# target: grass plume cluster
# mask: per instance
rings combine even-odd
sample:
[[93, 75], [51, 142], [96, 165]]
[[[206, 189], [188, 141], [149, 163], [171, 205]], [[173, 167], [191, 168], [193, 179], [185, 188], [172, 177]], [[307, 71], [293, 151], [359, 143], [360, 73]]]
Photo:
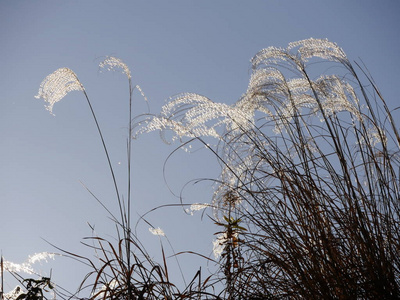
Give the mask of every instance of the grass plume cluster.
[[[216, 223], [222, 227], [225, 237], [222, 243], [221, 274], [226, 284], [226, 298], [231, 299], [297, 298], [312, 299], [390, 299], [399, 297], [400, 273], [399, 157], [400, 138], [391, 112], [370, 75], [357, 65], [359, 75], [340, 47], [326, 40], [310, 39], [292, 43], [286, 48], [265, 48], [252, 58], [252, 74], [247, 92], [233, 105], [215, 103], [201, 95], [181, 94], [164, 106], [159, 116], [149, 118], [146, 128], [137, 131], [172, 130], [175, 139], [186, 143], [200, 142], [216, 155], [222, 167], [221, 175], [216, 181], [217, 187], [212, 204]], [[211, 147], [204, 139], [214, 137], [218, 142], [216, 147]]]

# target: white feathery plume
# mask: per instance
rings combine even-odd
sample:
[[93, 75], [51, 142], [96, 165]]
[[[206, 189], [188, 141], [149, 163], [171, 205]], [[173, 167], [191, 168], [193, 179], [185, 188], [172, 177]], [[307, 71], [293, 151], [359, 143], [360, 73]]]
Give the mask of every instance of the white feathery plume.
[[313, 57], [318, 57], [324, 59], [336, 61], [343, 63], [348, 62], [347, 57], [342, 49], [335, 43], [331, 42], [326, 39], [318, 39], [311, 38], [295, 42], [289, 43], [288, 49], [289, 51], [294, 48], [299, 47], [298, 52], [301, 56], [301, 60], [304, 62]]
[[29, 257], [27, 261], [21, 264], [15, 263], [6, 260], [2, 263], [4, 264], [4, 269], [9, 272], [22, 272], [28, 274], [34, 274], [36, 273], [33, 267], [35, 263], [43, 261], [48, 262], [48, 258], [54, 260], [55, 258], [55, 253], [42, 252], [40, 253], [35, 253], [34, 255], [30, 256]]
[[150, 227], [149, 230], [153, 235], [161, 236], [165, 236], [165, 234], [163, 230], [159, 227], [158, 228]]
[[130, 70], [126, 64], [120, 59], [112, 56], [111, 56], [109, 57], [108, 57], [98, 65], [100, 66], [98, 67], [107, 69], [109, 71], [114, 71], [117, 69], [121, 69], [124, 74], [129, 78], [127, 79], [131, 79], [131, 74]]
[[70, 92], [73, 91], [84, 91], [84, 88], [73, 71], [68, 68], [60, 68], [55, 71], [46, 77], [42, 82], [40, 86], [39, 91], [35, 98], [39, 99], [42, 98], [46, 102], [45, 106], [48, 111], [53, 115], [53, 106]]

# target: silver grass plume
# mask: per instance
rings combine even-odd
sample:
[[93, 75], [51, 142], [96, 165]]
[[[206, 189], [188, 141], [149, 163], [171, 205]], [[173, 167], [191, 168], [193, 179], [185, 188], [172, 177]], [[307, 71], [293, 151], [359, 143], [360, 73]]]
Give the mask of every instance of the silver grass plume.
[[4, 259], [3, 265], [4, 263], [4, 270], [8, 272], [18, 272], [16, 273], [22, 272], [28, 274], [36, 274], [36, 271], [35, 271], [33, 266], [35, 263], [45, 261], [43, 262], [48, 262], [49, 259], [54, 260], [56, 255], [55, 253], [43, 252], [39, 253], [35, 253], [34, 255], [30, 255], [26, 261], [20, 264], [5, 260]]
[[46, 77], [42, 82], [39, 88], [39, 91], [35, 98], [42, 99], [46, 102], [45, 106], [48, 111], [53, 115], [53, 108], [54, 104], [58, 102], [66, 96], [69, 92], [74, 91], [85, 91], [83, 86], [78, 79], [76, 75], [71, 69], [67, 68], [60, 68], [55, 71]]
[[108, 71], [114, 71], [118, 69], [121, 69], [122, 73], [126, 75], [129, 78], [127, 79], [131, 79], [131, 74], [130, 70], [126, 64], [120, 59], [112, 56], [108, 57], [98, 65], [100, 66], [98, 67], [106, 69]]
[[[207, 136], [219, 138], [218, 128], [229, 130], [243, 126], [254, 126], [254, 113], [259, 112], [265, 114], [265, 118], [275, 121], [278, 129], [282, 126], [283, 119], [287, 122], [292, 119], [293, 113], [305, 108], [316, 114], [322, 109], [330, 114], [342, 111], [347, 111], [353, 114], [357, 119], [361, 117], [357, 106], [358, 101], [352, 86], [335, 76], [325, 76], [313, 81], [306, 77], [298, 68], [303, 68], [305, 63], [313, 57], [339, 62], [348, 62], [342, 49], [335, 44], [326, 40], [314, 39], [310, 39], [291, 43], [287, 49], [271, 47], [262, 50], [252, 59], [253, 67], [253, 72], [246, 92], [239, 101], [232, 105], [214, 102], [206, 97], [192, 93], [184, 93], [169, 99], [168, 103], [163, 106], [160, 116], [152, 119], [148, 122], [146, 127], [140, 129], [141, 132], [146, 132], [169, 129], [176, 133], [174, 140], [184, 137]], [[292, 66], [297, 66], [289, 78], [279, 68], [286, 67], [285, 62], [289, 62]], [[321, 95], [322, 103], [318, 104], [313, 91], [317, 92]], [[290, 52], [296, 48], [298, 53]]]
[[[270, 141], [274, 135], [283, 136], [290, 133], [296, 123], [308, 130], [308, 121], [313, 115], [323, 122], [328, 118], [347, 114], [350, 123], [363, 122], [362, 109], [354, 89], [344, 76], [334, 75], [323, 75], [315, 79], [310, 78], [308, 70], [316, 60], [340, 66], [346, 70], [350, 64], [343, 50], [335, 44], [325, 39], [310, 39], [290, 43], [287, 48], [269, 47], [258, 52], [251, 61], [253, 69], [247, 90], [237, 102], [232, 105], [214, 102], [206, 97], [192, 93], [184, 93], [171, 98], [163, 107], [159, 116], [149, 118], [137, 128], [137, 134], [159, 130], [162, 134], [167, 131], [173, 132], [172, 141], [198, 137], [213, 137], [230, 147], [218, 150], [225, 161], [219, 182], [224, 182], [216, 190], [212, 206], [218, 210], [224, 206], [222, 199], [225, 193], [249, 181], [253, 175], [247, 171], [257, 168], [266, 174], [279, 174], [279, 172], [259, 155], [260, 149], [267, 149], [273, 145]], [[304, 140], [308, 142], [303, 146], [313, 153], [319, 152], [319, 141], [309, 132], [305, 131]], [[297, 145], [288, 145], [287, 150], [287, 157], [295, 160]], [[260, 138], [260, 121], [264, 119], [262, 129], [271, 128], [270, 132], [263, 131], [264, 137]]]

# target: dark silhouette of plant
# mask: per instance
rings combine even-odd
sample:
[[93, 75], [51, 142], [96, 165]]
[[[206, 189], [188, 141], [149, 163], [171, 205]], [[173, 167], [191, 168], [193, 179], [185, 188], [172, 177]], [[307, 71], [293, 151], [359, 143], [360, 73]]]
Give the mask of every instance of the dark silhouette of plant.
[[23, 283], [27, 282], [25, 287], [27, 291], [26, 293], [22, 293], [15, 299], [18, 300], [43, 300], [44, 298], [43, 291], [46, 291], [46, 288], [52, 289], [54, 288], [51, 283], [50, 278], [46, 277], [42, 277], [41, 279], [37, 279], [37, 280], [31, 278], [23, 280]]

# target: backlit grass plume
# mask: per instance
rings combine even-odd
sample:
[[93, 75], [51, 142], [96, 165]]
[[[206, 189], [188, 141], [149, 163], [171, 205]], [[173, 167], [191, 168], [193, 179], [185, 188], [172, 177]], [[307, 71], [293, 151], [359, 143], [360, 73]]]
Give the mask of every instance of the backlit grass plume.
[[37, 273], [34, 268], [33, 265], [38, 262], [46, 262], [50, 259], [54, 259], [56, 255], [57, 254], [46, 252], [42, 252], [40, 253], [36, 253], [33, 255], [29, 256], [27, 260], [25, 262], [21, 263], [16, 263], [6, 260], [3, 261], [3, 267], [6, 272], [10, 272], [23, 273], [32, 275]]
[[112, 57], [108, 57], [98, 65], [100, 68], [104, 68], [109, 71], [121, 69], [124, 74], [129, 78], [127, 79], [131, 79], [131, 73], [129, 68], [128, 67], [121, 59], [114, 57], [110, 56]]
[[82, 85], [74, 72], [68, 68], [60, 68], [55, 71], [46, 77], [42, 82], [39, 89], [38, 95], [34, 97], [38, 99], [42, 99], [46, 102], [45, 106], [48, 111], [53, 115], [53, 108], [54, 104], [58, 102], [67, 95], [70, 91], [84, 91], [84, 87]]

